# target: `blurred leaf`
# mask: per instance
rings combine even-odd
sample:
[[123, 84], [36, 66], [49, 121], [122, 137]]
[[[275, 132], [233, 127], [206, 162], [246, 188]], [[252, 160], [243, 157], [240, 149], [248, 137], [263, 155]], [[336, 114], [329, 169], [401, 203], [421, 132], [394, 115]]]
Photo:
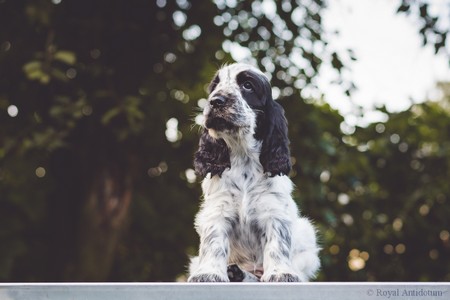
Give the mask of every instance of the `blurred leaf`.
[[410, 7], [411, 6], [403, 1], [401, 5], [398, 7], [397, 12], [405, 12], [409, 11]]
[[331, 62], [333, 67], [339, 71], [341, 71], [341, 70], [344, 66], [337, 54], [338, 53], [333, 53], [332, 56], [332, 60]]
[[423, 2], [420, 6], [419, 11], [420, 9], [420, 15], [422, 18], [426, 18], [428, 15], [428, 4], [424, 3]]
[[28, 78], [28, 79], [33, 80], [39, 80], [44, 76], [46, 76], [42, 69], [42, 62], [38, 61], [31, 61], [23, 66], [23, 70]]
[[101, 120], [102, 124], [106, 125], [110, 123], [112, 119], [119, 115], [121, 112], [121, 108], [119, 107], [114, 107], [108, 111], [102, 116]]
[[66, 82], [68, 81], [68, 79], [65, 73], [59, 69], [57, 68], [52, 68], [51, 73], [52, 76], [57, 79], [61, 81]]
[[65, 50], [59, 50], [61, 51], [57, 51], [54, 55], [54, 59], [61, 61], [68, 65], [74, 65], [76, 62], [76, 57], [74, 52]]

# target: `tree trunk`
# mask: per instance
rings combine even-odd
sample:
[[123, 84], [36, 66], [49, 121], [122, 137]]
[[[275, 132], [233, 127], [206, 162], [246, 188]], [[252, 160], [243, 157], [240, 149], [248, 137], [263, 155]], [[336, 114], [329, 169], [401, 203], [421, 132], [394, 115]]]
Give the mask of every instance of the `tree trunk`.
[[87, 189], [85, 200], [80, 213], [77, 251], [74, 263], [69, 268], [66, 274], [68, 278], [73, 281], [106, 281], [110, 273], [113, 263], [118, 243], [123, 232], [126, 227], [128, 211], [132, 197], [131, 176], [122, 168], [112, 165], [106, 165], [98, 168], [90, 180], [91, 184]]

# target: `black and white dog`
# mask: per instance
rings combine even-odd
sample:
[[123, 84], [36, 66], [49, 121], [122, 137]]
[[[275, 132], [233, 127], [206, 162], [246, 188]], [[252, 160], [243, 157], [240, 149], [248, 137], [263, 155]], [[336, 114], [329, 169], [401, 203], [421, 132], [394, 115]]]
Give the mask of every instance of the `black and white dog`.
[[287, 124], [282, 107], [272, 99], [270, 83], [266, 76], [256, 68], [245, 64], [233, 64], [219, 69], [210, 85], [208, 103], [204, 109], [204, 127], [194, 162], [196, 172], [204, 178], [202, 185], [204, 200], [195, 221], [195, 226], [200, 238], [199, 256], [191, 259], [188, 282], [258, 281], [271, 282], [290, 282], [305, 281], [314, 276], [319, 267], [318, 248], [314, 229], [309, 220], [300, 216], [296, 205], [291, 196], [293, 185], [288, 176], [291, 167], [287, 133]]

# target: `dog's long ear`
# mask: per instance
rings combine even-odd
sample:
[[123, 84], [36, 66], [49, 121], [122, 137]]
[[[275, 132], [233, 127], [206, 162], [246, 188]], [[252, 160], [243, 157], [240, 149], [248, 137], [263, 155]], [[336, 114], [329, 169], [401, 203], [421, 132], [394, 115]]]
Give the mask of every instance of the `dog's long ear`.
[[207, 129], [204, 129], [202, 134], [200, 138], [199, 147], [198, 151], [194, 154], [194, 165], [196, 173], [204, 178], [208, 173], [211, 173], [211, 177], [215, 175], [221, 176], [224, 170], [231, 167], [229, 153], [228, 148], [224, 140], [220, 139], [215, 139], [211, 137], [208, 133]]
[[262, 137], [263, 141], [260, 156], [260, 161], [263, 167], [265, 173], [272, 177], [278, 175], [288, 175], [291, 169], [287, 121], [284, 114], [284, 111], [280, 104], [276, 102], [272, 99], [268, 99], [265, 110], [262, 122], [264, 127]]

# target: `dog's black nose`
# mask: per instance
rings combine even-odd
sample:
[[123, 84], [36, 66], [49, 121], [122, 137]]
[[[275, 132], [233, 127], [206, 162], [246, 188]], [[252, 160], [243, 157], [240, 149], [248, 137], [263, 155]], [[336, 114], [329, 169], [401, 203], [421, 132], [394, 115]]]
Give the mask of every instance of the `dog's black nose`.
[[210, 104], [214, 107], [219, 107], [224, 105], [226, 101], [225, 97], [220, 95], [215, 95], [212, 99], [211, 97]]

